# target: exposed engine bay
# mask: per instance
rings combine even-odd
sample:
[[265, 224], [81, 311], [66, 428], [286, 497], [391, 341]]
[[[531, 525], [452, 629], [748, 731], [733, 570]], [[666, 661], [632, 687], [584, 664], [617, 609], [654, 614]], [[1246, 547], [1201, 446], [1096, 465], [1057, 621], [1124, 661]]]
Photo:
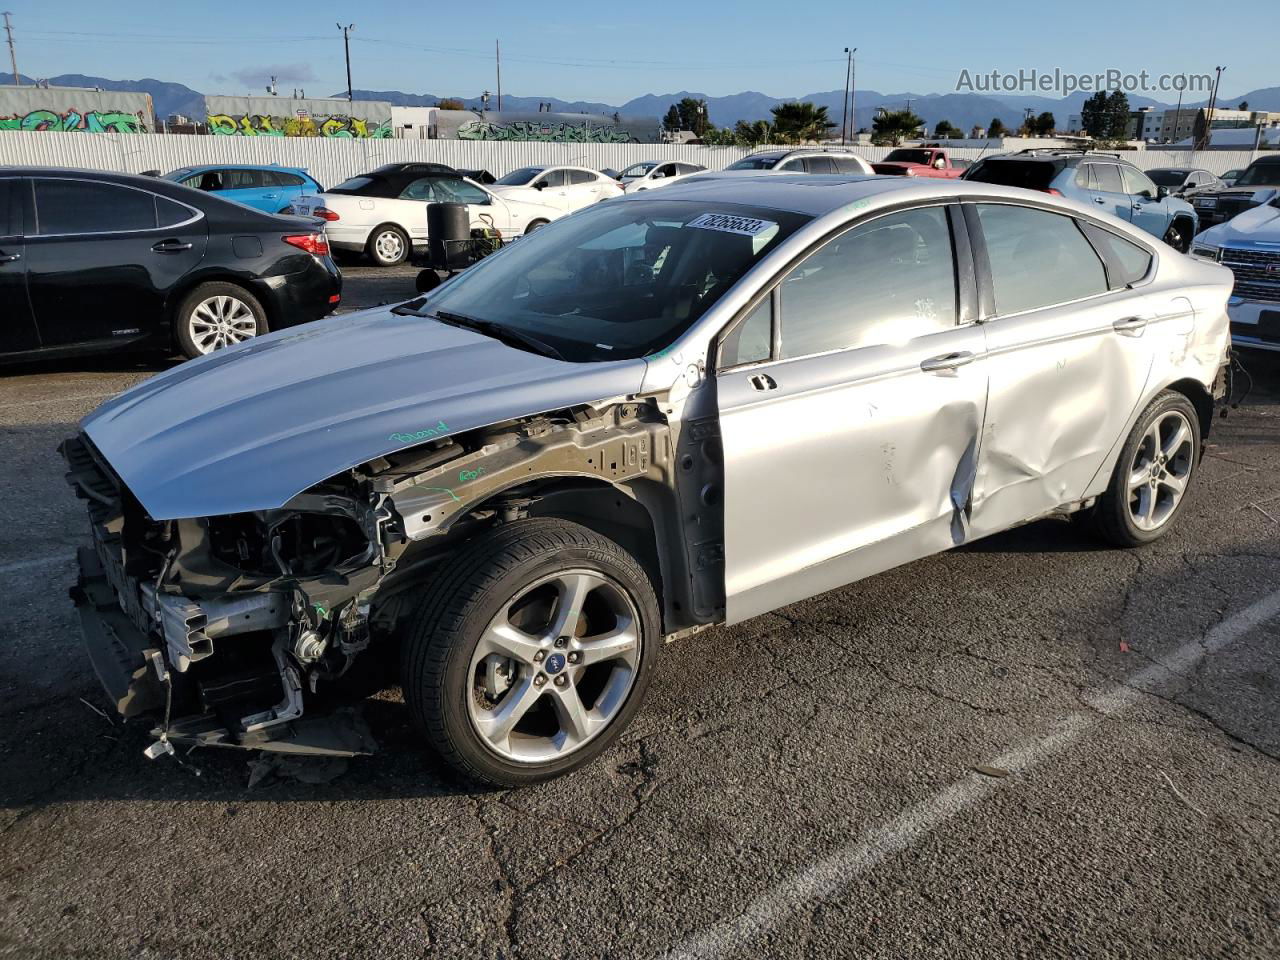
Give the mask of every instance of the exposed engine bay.
[[433, 572], [462, 541], [494, 525], [544, 513], [574, 519], [630, 547], [662, 589], [666, 633], [674, 633], [724, 618], [722, 476], [716, 420], [686, 422], [674, 428], [653, 403], [621, 402], [599, 408], [585, 406], [508, 422], [421, 444], [362, 464], [312, 487], [275, 510], [155, 522], [83, 433], [61, 445], [71, 486], [88, 502], [94, 546], [81, 549], [81, 579], [73, 591], [95, 669], [122, 716], [155, 715], [153, 755], [172, 751], [173, 743], [343, 755], [372, 752], [372, 740], [342, 720], [340, 680], [362, 659], [395, 668], [399, 632]]

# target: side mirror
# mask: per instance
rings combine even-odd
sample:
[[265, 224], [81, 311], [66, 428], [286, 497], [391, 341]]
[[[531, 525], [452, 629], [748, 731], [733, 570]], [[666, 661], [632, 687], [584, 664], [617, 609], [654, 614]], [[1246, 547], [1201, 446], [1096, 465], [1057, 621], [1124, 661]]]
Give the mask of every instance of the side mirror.
[[1169, 187], [1165, 186], [1158, 186], [1157, 189], [1156, 200], [1163, 200], [1171, 195], [1171, 191]]
[[933, 166], [937, 169], [944, 169], [946, 162], [943, 158], [939, 157], [934, 162]]
[[666, 178], [667, 174], [663, 172], [658, 171], [653, 173], [650, 178], [655, 180], [660, 179]]
[[548, 182], [545, 180], [539, 180], [533, 184], [533, 188], [540, 191], [545, 189], [548, 185]]

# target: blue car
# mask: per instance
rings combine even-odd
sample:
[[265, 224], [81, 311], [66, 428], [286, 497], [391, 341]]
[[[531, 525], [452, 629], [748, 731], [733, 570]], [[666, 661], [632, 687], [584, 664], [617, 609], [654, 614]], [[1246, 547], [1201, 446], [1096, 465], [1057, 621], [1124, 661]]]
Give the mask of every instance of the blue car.
[[164, 175], [165, 179], [208, 192], [244, 205], [270, 213], [280, 213], [301, 195], [321, 193], [324, 188], [303, 169], [277, 166], [233, 165], [224, 164], [181, 168]]
[[1158, 186], [1140, 169], [1117, 155], [1059, 148], [1038, 148], [987, 158], [978, 162], [961, 176], [964, 180], [1020, 187], [1069, 198], [1114, 215], [1161, 239], [1179, 251], [1186, 254], [1198, 229], [1198, 216], [1190, 203], [1170, 195], [1170, 188]]

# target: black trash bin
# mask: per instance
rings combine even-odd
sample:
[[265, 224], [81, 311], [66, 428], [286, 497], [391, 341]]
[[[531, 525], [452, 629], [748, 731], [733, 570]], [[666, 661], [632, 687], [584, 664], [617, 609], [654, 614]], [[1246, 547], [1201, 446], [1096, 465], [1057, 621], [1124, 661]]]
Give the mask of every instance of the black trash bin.
[[470, 219], [467, 203], [437, 202], [427, 204], [427, 222], [429, 265], [436, 269], [449, 271], [463, 269], [470, 263]]

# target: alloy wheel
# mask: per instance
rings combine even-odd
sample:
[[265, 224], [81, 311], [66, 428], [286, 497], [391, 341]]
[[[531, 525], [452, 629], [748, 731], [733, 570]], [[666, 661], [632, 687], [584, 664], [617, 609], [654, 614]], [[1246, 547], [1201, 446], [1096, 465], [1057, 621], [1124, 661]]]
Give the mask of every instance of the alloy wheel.
[[1185, 492], [1194, 464], [1193, 431], [1185, 415], [1177, 410], [1166, 412], [1152, 421], [1138, 446], [1128, 477], [1129, 511], [1134, 524], [1141, 530], [1152, 531], [1165, 524], [1176, 510]]
[[480, 637], [470, 663], [467, 702], [470, 720], [486, 747], [506, 759], [525, 764], [555, 759], [577, 750], [604, 732], [621, 711], [634, 684], [640, 664], [640, 621], [634, 601], [615, 581], [595, 571], [576, 569], [555, 573], [524, 588], [504, 604]]
[[389, 230], [381, 232], [375, 239], [374, 248], [377, 256], [382, 262], [389, 263], [399, 262], [403, 258], [404, 252], [404, 246], [401, 236], [396, 231]]
[[236, 344], [256, 336], [259, 328], [258, 320], [247, 303], [233, 296], [225, 295], [216, 295], [203, 300], [193, 310], [189, 320], [191, 339], [201, 354], [207, 354], [223, 347]]

